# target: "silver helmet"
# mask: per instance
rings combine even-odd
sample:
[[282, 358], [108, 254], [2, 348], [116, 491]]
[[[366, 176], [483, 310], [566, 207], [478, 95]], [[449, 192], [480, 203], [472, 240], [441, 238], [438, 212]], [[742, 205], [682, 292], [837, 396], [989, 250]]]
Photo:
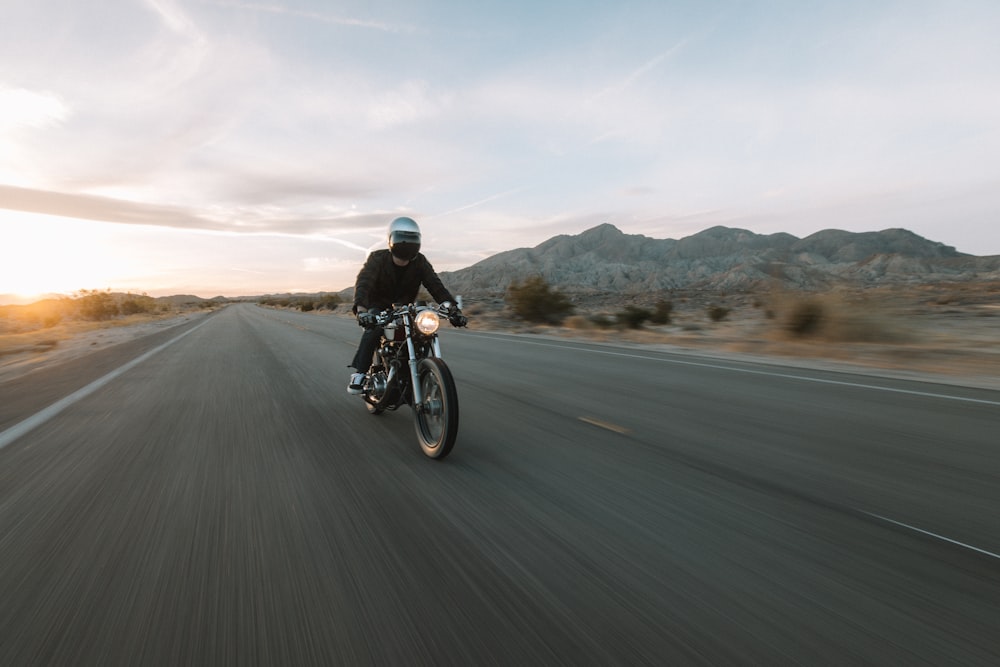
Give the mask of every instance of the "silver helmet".
[[388, 246], [392, 255], [399, 259], [409, 261], [416, 257], [421, 247], [421, 235], [419, 227], [415, 221], [408, 217], [399, 217], [392, 221], [388, 230]]

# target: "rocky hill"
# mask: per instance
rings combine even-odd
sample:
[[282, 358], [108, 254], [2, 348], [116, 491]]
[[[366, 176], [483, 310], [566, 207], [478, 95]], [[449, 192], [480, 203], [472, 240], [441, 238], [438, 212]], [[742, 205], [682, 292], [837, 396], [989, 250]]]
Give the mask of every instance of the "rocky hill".
[[800, 289], [825, 289], [836, 286], [866, 287], [871, 286], [1000, 279], [1000, 256], [975, 257], [901, 229], [856, 233], [828, 229], [801, 239], [786, 233], [762, 235], [741, 229], [715, 227], [677, 241], [625, 234], [611, 224], [603, 224], [576, 235], [558, 235], [537, 246], [502, 252], [459, 271], [441, 273], [446, 284], [455, 292], [470, 296], [502, 294], [511, 282], [538, 275], [559, 289], [581, 293], [638, 293], [670, 290], [743, 291], [779, 282], [786, 287]]

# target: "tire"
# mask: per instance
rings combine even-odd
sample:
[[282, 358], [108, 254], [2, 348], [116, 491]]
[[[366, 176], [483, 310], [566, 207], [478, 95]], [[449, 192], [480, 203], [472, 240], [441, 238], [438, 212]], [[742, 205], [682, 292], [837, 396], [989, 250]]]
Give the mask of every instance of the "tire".
[[452, 375], [443, 360], [436, 358], [426, 358], [419, 361], [417, 371], [423, 402], [420, 406], [414, 405], [415, 423], [417, 437], [424, 454], [431, 458], [444, 459], [453, 448], [457, 435], [459, 420], [458, 395]]

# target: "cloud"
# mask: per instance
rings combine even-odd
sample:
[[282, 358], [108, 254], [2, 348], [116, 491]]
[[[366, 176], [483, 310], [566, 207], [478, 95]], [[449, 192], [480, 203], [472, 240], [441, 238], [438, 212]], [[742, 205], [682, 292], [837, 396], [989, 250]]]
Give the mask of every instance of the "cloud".
[[474, 202], [460, 206], [456, 208], [452, 209], [426, 217], [425, 219], [444, 217], [469, 210], [497, 200], [505, 198], [511, 195], [516, 194], [526, 189], [526, 186], [517, 188], [494, 194]]
[[372, 198], [382, 191], [374, 182], [357, 179], [349, 180], [332, 173], [298, 172], [259, 165], [244, 167], [226, 165], [214, 174], [206, 174], [219, 201], [232, 202], [242, 206], [267, 204], [271, 205], [292, 206], [301, 203], [319, 202], [321, 206], [342, 202], [355, 202]]
[[42, 166], [35, 164], [33, 146], [44, 133], [52, 131], [67, 121], [72, 115], [72, 109], [61, 96], [53, 92], [10, 87], [0, 85], [0, 147], [0, 182], [28, 184], [45, 170]]
[[217, 6], [242, 10], [298, 17], [334, 25], [368, 29], [391, 33], [411, 33], [417, 31], [413, 26], [391, 24], [379, 21], [341, 16], [325, 13], [299, 10], [280, 5], [256, 3], [218, 1], [211, 3]]
[[71, 194], [10, 186], [0, 185], [0, 208], [65, 217], [119, 223], [163, 226], [190, 229], [221, 229], [218, 225], [182, 209], [173, 207], [144, 204], [91, 195]]
[[[239, 151], [254, 134], [272, 143], [268, 149], [261, 148], [261, 157], [283, 142], [270, 139], [281, 132], [274, 124], [293, 123], [287, 107], [281, 110], [278, 102], [287, 86], [277, 74], [277, 64], [266, 44], [237, 29], [214, 25], [211, 17], [197, 14], [195, 7], [164, 0], [148, 0], [125, 11], [118, 21], [129, 28], [109, 39], [79, 35], [49, 44], [47, 67], [38, 65], [28, 45], [21, 45], [19, 58], [33, 68], [37, 87], [50, 90], [72, 113], [43, 133], [34, 133], [16, 163], [7, 151], [0, 151], [0, 181], [64, 191], [72, 190], [132, 199], [167, 199], [182, 202], [213, 195], [200, 189], [194, 177], [203, 177], [208, 161], [214, 170], [230, 157], [237, 166], [248, 164]], [[16, 171], [33, 176], [16, 180], [3, 175]], [[263, 119], [260, 110], [282, 112]]]
[[125, 224], [148, 224], [246, 236], [277, 234], [339, 243], [354, 251], [382, 241], [383, 226], [396, 214], [412, 214], [464, 256], [542, 240], [541, 233], [569, 233], [590, 222], [588, 211], [609, 211], [611, 221], [659, 219], [676, 225], [686, 212], [712, 211], [697, 223], [789, 210], [865, 188], [975, 182], [1000, 174], [998, 46], [985, 16], [971, 29], [943, 5], [931, 14], [888, 8], [846, 12], [834, 21], [810, 11], [789, 26], [764, 11], [729, 22], [719, 11], [688, 18], [658, 7], [608, 9], [597, 22], [588, 9], [560, 22], [531, 26], [532, 35], [550, 32], [551, 39], [524, 43], [525, 27], [509, 13], [451, 12], [434, 23], [434, 35], [330, 5], [287, 0], [147, 0], [122, 4], [113, 26], [80, 8], [64, 17], [75, 30], [47, 30], [51, 17], [34, 7], [30, 39], [0, 41], [0, 79], [15, 87], [0, 88], [0, 206], [76, 215]]
[[23, 128], [39, 129], [64, 122], [71, 114], [71, 109], [58, 94], [47, 91], [35, 91], [23, 88], [0, 86], [0, 134], [7, 134]]
[[285, 209], [208, 209], [200, 213], [180, 207], [130, 201], [94, 195], [65, 193], [10, 186], [0, 185], [0, 208], [70, 218], [133, 225], [142, 225], [245, 235], [280, 235], [301, 238], [308, 237], [336, 243], [354, 249], [365, 247], [351, 241], [337, 238], [347, 232], [368, 235], [374, 231], [383, 229], [391, 213], [374, 213], [363, 215], [346, 214], [337, 216], [290, 217]]
[[678, 52], [685, 46], [687, 40], [681, 40], [671, 48], [655, 56], [631, 72], [620, 81], [605, 88], [592, 97], [588, 98], [584, 104], [589, 106], [608, 96], [619, 95], [635, 83], [639, 79]]
[[411, 80], [404, 83], [396, 89], [382, 93], [374, 101], [368, 111], [368, 123], [373, 129], [380, 130], [410, 124], [436, 117], [452, 103], [452, 97], [448, 95], [433, 96], [429, 84], [422, 80]]
[[165, 25], [172, 31], [192, 41], [204, 41], [204, 36], [193, 21], [171, 0], [145, 0], [145, 4], [149, 6], [162, 20]]

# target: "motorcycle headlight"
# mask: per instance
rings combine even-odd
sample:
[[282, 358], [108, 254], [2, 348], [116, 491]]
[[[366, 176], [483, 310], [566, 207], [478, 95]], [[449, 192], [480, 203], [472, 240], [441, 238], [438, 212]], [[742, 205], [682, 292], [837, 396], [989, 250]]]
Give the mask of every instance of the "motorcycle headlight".
[[418, 331], [423, 334], [428, 336], [435, 333], [438, 329], [440, 324], [440, 319], [437, 313], [432, 310], [423, 310], [415, 317], [415, 324]]

